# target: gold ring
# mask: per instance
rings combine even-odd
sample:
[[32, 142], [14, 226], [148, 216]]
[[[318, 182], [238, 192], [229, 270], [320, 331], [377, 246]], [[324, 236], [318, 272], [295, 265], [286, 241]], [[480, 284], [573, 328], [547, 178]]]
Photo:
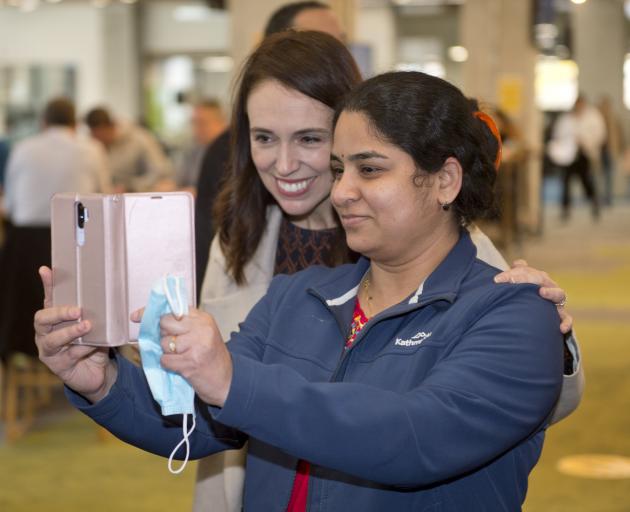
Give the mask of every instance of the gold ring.
[[172, 336], [171, 339], [168, 344], [169, 351], [172, 353], [177, 353], [176, 340], [176, 336]]

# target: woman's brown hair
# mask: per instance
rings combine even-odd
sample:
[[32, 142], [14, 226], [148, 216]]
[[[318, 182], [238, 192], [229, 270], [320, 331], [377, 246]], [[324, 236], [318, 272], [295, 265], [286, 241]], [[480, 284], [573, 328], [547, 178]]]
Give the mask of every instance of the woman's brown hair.
[[[213, 212], [221, 246], [226, 259], [227, 270], [240, 285], [245, 282], [244, 268], [256, 251], [266, 226], [266, 207], [274, 203], [274, 199], [261, 182], [251, 156], [249, 119], [246, 110], [247, 100], [254, 87], [266, 80], [276, 80], [286, 87], [297, 91], [334, 109], [348, 92], [361, 81], [360, 73], [353, 58], [345, 46], [332, 36], [320, 32], [302, 31], [288, 31], [268, 36], [245, 62], [240, 72], [235, 93], [231, 124], [230, 161], [227, 175], [214, 205]], [[340, 244], [335, 244], [341, 248], [335, 258], [339, 264], [349, 257], [342, 231], [339, 227]]]

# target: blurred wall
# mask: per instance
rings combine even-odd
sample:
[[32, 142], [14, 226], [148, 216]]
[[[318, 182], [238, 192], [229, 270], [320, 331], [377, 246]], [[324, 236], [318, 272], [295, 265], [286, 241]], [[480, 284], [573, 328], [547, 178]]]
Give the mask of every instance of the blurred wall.
[[95, 9], [91, 4], [76, 4], [43, 5], [34, 12], [25, 12], [15, 9], [1, 9], [0, 14], [0, 66], [30, 65], [72, 65], [77, 71], [77, 105], [80, 113], [97, 103], [114, 104], [132, 118], [136, 116], [138, 105], [138, 76], [135, 40], [134, 10], [132, 6], [115, 5], [107, 9]]

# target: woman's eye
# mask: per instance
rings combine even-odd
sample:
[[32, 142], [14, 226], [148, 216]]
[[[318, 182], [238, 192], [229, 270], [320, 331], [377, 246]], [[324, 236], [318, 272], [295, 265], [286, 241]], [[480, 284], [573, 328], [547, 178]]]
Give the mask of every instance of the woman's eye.
[[271, 142], [272, 138], [269, 134], [257, 133], [259, 134], [254, 134], [253, 138], [255, 142], [262, 143], [266, 143]]
[[360, 167], [360, 170], [362, 174], [367, 175], [369, 176], [374, 175], [380, 170], [379, 168], [365, 165]]
[[342, 168], [344, 167], [335, 166], [331, 166], [331, 171], [334, 179], [340, 179], [343, 174], [344, 169]]
[[301, 142], [308, 145], [309, 144], [316, 144], [321, 142], [323, 140], [319, 137], [313, 136], [302, 136], [300, 139]]

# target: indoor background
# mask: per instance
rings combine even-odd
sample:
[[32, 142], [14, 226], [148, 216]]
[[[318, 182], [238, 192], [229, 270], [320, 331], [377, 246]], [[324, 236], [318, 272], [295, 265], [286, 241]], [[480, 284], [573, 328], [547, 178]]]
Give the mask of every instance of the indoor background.
[[[619, 0], [335, 0], [329, 2], [345, 28], [348, 44], [366, 77], [392, 69], [424, 71], [448, 79], [493, 112], [502, 111], [509, 124], [508, 157], [500, 172], [502, 215], [483, 227], [509, 259], [520, 257], [549, 273], [566, 290], [586, 373], [586, 390], [578, 411], [549, 430], [541, 461], [531, 473], [526, 512], [630, 512], [630, 180], [630, 1]], [[191, 138], [190, 119], [194, 103], [213, 97], [229, 113], [232, 81], [246, 55], [260, 39], [263, 22], [282, 0], [175, 1], [158, 0], [0, 0], [0, 140], [9, 147], [40, 129], [40, 112], [51, 97], [65, 95], [76, 103], [79, 116], [96, 105], [107, 105], [117, 118], [141, 124], [152, 132], [170, 159], [177, 163]], [[192, 464], [178, 477], [167, 473], [166, 461], [124, 445], [104, 432], [66, 404], [60, 387], [30, 359], [17, 357], [2, 369], [0, 412], [0, 511], [133, 511], [190, 510], [195, 471]], [[574, 183], [575, 208], [570, 219], [562, 218], [560, 206], [561, 175], [548, 156], [547, 145], [555, 118], [572, 107], [580, 93], [595, 107], [606, 103], [618, 138], [608, 173], [610, 198], [595, 221], [579, 185]], [[602, 192], [606, 178], [600, 173], [596, 178]]]

